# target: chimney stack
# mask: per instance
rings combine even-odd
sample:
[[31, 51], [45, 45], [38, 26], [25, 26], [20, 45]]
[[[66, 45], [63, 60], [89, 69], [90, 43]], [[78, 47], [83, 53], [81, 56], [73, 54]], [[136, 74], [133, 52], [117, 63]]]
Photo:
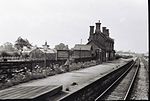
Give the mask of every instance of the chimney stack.
[[98, 23], [94, 23], [96, 24], [96, 28], [95, 32], [98, 33], [96, 32], [101, 32], [100, 29], [100, 25], [101, 27], [100, 19]]
[[90, 26], [90, 34], [93, 34], [94, 32], [94, 26]]
[[106, 35], [109, 36], [109, 29], [106, 29]]
[[103, 34], [107, 35], [106, 34], [107, 32], [106, 31], [106, 27], [102, 27]]

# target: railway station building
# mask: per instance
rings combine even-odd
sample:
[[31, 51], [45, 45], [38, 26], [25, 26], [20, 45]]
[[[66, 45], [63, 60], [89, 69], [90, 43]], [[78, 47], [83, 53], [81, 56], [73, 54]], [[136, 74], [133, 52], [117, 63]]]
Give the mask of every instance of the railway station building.
[[114, 43], [114, 39], [110, 38], [109, 28], [108, 30], [106, 27], [102, 27], [102, 32], [101, 29], [101, 25], [100, 21], [94, 24], [96, 24], [95, 32], [94, 30], [94, 26], [90, 26], [90, 30], [89, 35], [90, 33], [87, 45], [91, 45], [92, 46], [94, 51], [95, 51], [95, 55], [97, 58], [98, 59], [102, 62], [108, 61], [109, 60], [113, 60], [115, 56]]

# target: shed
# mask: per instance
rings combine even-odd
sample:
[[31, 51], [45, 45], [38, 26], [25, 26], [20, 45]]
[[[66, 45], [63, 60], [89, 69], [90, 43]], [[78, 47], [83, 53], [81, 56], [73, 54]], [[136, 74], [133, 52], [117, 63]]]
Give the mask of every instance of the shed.
[[93, 51], [93, 49], [91, 45], [78, 44], [77, 43], [73, 49], [72, 48], [73, 51], [72, 58], [85, 58], [92, 57]]
[[67, 60], [69, 58], [70, 54], [69, 50], [57, 50], [57, 60]]

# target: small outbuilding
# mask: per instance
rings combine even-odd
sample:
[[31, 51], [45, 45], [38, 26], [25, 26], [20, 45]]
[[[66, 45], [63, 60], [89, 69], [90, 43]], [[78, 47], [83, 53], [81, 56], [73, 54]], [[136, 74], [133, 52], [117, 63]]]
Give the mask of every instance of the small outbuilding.
[[91, 45], [77, 44], [76, 44], [72, 50], [72, 58], [76, 59], [77, 58], [91, 58], [93, 55], [93, 49]]

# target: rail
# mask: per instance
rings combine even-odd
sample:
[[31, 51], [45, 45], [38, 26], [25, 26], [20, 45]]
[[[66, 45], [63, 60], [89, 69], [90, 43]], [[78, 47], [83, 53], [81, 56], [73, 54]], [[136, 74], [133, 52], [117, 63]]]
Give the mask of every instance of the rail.
[[[94, 100], [97, 101], [101, 100], [104, 96], [105, 95], [106, 96], [109, 91], [111, 91], [112, 88], [118, 84], [119, 84], [119, 83], [127, 74], [135, 65], [138, 60], [139, 62], [139, 59], [136, 59], [135, 62], [132, 63], [132, 64], [120, 77], [116, 80], [103, 92]], [[138, 62], [138, 66], [134, 75], [128, 88], [127, 92], [126, 92], [124, 97], [123, 100], [125, 100], [129, 97], [131, 89], [132, 89], [132, 86], [135, 80], [135, 78], [137, 74], [139, 67], [140, 66]]]
[[79, 89], [59, 99], [59, 101], [92, 101], [100, 94], [105, 90], [106, 90], [108, 86], [109, 86], [118, 78], [119, 78], [122, 73], [124, 73], [124, 71], [135, 61], [131, 60], [129, 61], [124, 65], [114, 70], [109, 73], [105, 74], [103, 77], [99, 77], [98, 79], [98, 77], [92, 81], [91, 82], [90, 84], [87, 84], [82, 87]]
[[[140, 63], [138, 63], [138, 67], [137, 67], [134, 75], [131, 82], [129, 87], [123, 100], [127, 100], [130, 95], [131, 90], [136, 78], [136, 76], [137, 76], [140, 65]], [[139, 62], [139, 61], [138, 60], [138, 62]]]

